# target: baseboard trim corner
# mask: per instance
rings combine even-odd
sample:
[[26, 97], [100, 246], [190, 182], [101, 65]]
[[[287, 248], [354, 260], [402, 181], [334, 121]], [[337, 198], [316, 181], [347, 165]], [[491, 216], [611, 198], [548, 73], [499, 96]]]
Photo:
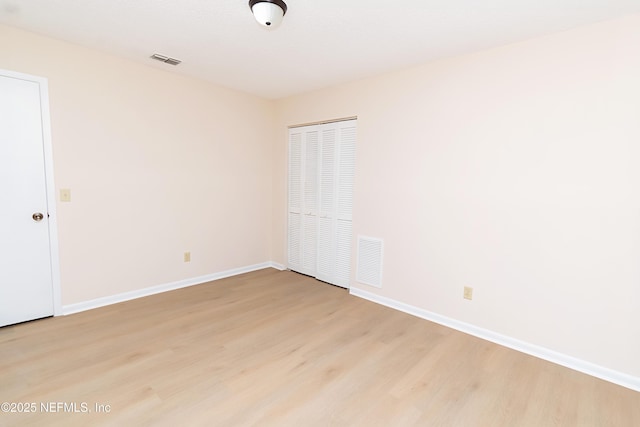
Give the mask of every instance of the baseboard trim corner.
[[271, 267], [278, 270], [283, 271], [287, 269], [285, 265], [278, 263], [272, 261], [271, 263], [270, 261], [270, 267]]
[[160, 293], [170, 291], [200, 284], [246, 273], [267, 268], [276, 268], [273, 262], [266, 262], [248, 266], [231, 269], [220, 272], [182, 280], [118, 294], [110, 296], [102, 297], [82, 302], [62, 306], [62, 315], [68, 315], [109, 305]]
[[640, 378], [604, 367], [533, 344], [529, 343], [460, 321], [450, 318], [410, 305], [360, 289], [351, 287], [350, 294], [415, 316], [477, 337], [515, 350], [592, 376], [633, 390], [640, 392]]

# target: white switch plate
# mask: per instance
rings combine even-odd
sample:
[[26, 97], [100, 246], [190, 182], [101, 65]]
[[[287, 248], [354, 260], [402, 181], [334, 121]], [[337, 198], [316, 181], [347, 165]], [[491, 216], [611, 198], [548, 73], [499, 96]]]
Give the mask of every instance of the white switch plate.
[[60, 201], [63, 202], [70, 202], [71, 200], [71, 193], [70, 189], [60, 189]]

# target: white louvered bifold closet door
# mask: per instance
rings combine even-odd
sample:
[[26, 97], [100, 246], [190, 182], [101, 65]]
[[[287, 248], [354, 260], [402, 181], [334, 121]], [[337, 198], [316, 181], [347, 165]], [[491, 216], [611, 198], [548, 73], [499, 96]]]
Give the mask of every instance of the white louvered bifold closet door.
[[303, 196], [304, 200], [303, 223], [302, 237], [303, 245], [302, 273], [311, 275], [315, 275], [317, 262], [317, 224], [318, 214], [317, 210], [318, 188], [318, 163], [319, 133], [319, 129], [314, 129], [303, 132], [304, 150], [304, 177]]
[[320, 147], [319, 202], [318, 245], [318, 265], [317, 278], [324, 281], [332, 283], [336, 270], [335, 266], [336, 260], [335, 220], [336, 202], [336, 175], [337, 171], [336, 160], [336, 153], [338, 136], [336, 128], [324, 128], [321, 133], [322, 137]]
[[341, 122], [342, 126], [338, 129], [340, 133], [340, 140], [337, 157], [338, 161], [337, 186], [336, 185], [337, 198], [336, 231], [335, 235], [336, 241], [336, 268], [334, 284], [345, 287], [349, 286], [351, 266], [352, 228], [352, 218], [354, 191], [356, 140], [356, 130], [355, 122]]
[[310, 127], [291, 129], [289, 137], [289, 149], [288, 204], [288, 265], [290, 269], [309, 275], [315, 276], [317, 259], [317, 207], [319, 130], [315, 126]]
[[356, 120], [345, 121], [291, 129], [289, 140], [289, 188], [288, 257], [290, 269], [316, 277], [321, 280], [343, 287], [349, 287], [351, 259], [353, 194], [355, 165]]
[[288, 266], [293, 270], [299, 271], [302, 267], [302, 245], [301, 241], [302, 235], [302, 187], [303, 183], [302, 176], [302, 132], [290, 132], [289, 139], [288, 182], [288, 210], [287, 231], [288, 253]]

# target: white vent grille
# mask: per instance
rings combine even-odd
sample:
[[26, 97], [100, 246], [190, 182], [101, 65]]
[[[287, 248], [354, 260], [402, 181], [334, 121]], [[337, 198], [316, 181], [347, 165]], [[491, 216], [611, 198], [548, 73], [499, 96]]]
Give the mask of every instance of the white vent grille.
[[382, 271], [383, 249], [383, 240], [379, 239], [362, 236], [358, 236], [357, 281], [361, 283], [380, 288], [382, 287]]
[[182, 61], [177, 59], [158, 54], [155, 54], [151, 55], [151, 58], [174, 66], [179, 65]]

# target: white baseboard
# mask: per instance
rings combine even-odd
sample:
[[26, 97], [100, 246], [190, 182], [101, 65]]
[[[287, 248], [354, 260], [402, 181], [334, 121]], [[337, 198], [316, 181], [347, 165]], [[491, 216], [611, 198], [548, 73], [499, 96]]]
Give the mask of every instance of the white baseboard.
[[286, 270], [286, 266], [282, 264], [273, 262], [270, 262], [270, 267], [274, 268], [275, 269], [282, 271]]
[[100, 298], [78, 303], [62, 306], [62, 314], [67, 315], [122, 302], [151, 295], [178, 289], [221, 279], [270, 267], [282, 270], [284, 268], [279, 268], [280, 264], [270, 262], [262, 263], [228, 270], [220, 272], [160, 285]]
[[510, 337], [460, 321], [453, 319], [388, 298], [384, 297], [356, 288], [350, 288], [350, 294], [442, 325], [498, 344], [548, 361], [604, 380], [640, 392], [640, 378], [616, 371], [539, 346]]

